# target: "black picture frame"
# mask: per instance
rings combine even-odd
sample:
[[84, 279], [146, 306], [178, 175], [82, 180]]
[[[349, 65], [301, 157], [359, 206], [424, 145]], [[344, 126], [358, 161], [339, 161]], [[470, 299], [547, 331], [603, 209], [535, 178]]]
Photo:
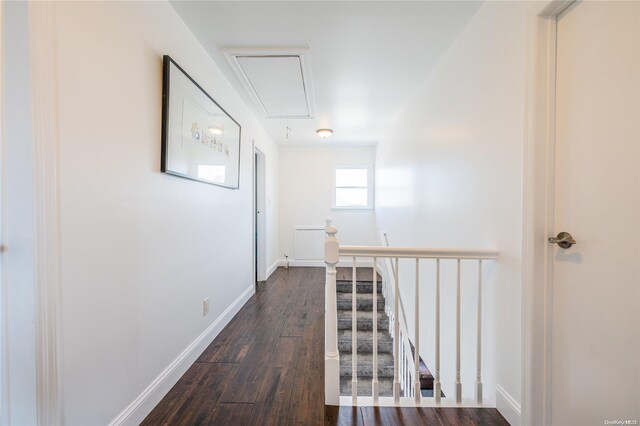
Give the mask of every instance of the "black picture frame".
[[[242, 131], [241, 125], [223, 108], [181, 67], [168, 55], [163, 55], [162, 125], [161, 138], [161, 172], [180, 177], [232, 189], [240, 189], [240, 162]], [[217, 119], [224, 123], [221, 127], [210, 126], [206, 129], [213, 131], [225, 126], [231, 127], [233, 135], [236, 130], [233, 125], [237, 126], [237, 148], [234, 136], [231, 148], [221, 137], [219, 143], [214, 136], [210, 136], [203, 125], [199, 132], [194, 132], [192, 127], [193, 141], [185, 137], [185, 114], [183, 110], [179, 139], [177, 135], [177, 131], [170, 126], [177, 124], [171, 120], [178, 113], [172, 109], [172, 79], [177, 71], [183, 82], [189, 81], [193, 86], [192, 88], [182, 88], [181, 91], [194, 90], [193, 95], [211, 102], [210, 108], [219, 110], [224, 115]], [[229, 180], [226, 176], [226, 167], [235, 165], [232, 161], [228, 161], [226, 165], [218, 165], [202, 164], [198, 165], [198, 172], [194, 173], [192, 164], [194, 153], [207, 151], [208, 148], [212, 148], [211, 154], [207, 154], [210, 163], [214, 158], [218, 162], [222, 162], [225, 157], [237, 156], [237, 164], [233, 167], [229, 167], [234, 174]], [[220, 179], [220, 174], [205, 178], [199, 171], [201, 166], [222, 168], [223, 183]], [[181, 170], [175, 165], [176, 161], [171, 156], [180, 153], [183, 163], [186, 158], [189, 162], [186, 167], [189, 170]], [[179, 142], [181, 146], [181, 152], [175, 146]], [[205, 143], [205, 138], [210, 141]], [[198, 147], [197, 143], [203, 146]], [[185, 139], [187, 143], [185, 148]]]

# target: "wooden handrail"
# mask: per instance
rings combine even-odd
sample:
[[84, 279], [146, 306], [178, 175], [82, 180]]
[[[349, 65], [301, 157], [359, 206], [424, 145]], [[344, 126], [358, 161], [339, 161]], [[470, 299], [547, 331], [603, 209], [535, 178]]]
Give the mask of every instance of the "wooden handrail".
[[448, 249], [426, 248], [398, 247], [370, 246], [353, 246], [339, 245], [339, 252], [340, 256], [351, 257], [367, 257], [390, 258], [450, 259], [497, 259], [499, 255], [499, 251], [492, 249]]

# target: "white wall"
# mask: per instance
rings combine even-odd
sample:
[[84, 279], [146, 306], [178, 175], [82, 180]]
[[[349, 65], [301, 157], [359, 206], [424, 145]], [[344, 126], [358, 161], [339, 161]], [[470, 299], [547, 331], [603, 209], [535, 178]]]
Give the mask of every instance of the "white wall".
[[[501, 253], [499, 261], [485, 265], [484, 365], [485, 392], [489, 401], [494, 400], [496, 385], [501, 386], [516, 402], [520, 402], [521, 354], [521, 229], [524, 83], [525, 15], [532, 4], [519, 2], [489, 2], [484, 4], [426, 81], [425, 85], [397, 118], [393, 126], [378, 146], [376, 161], [377, 205], [376, 216], [380, 230], [388, 232], [392, 245], [432, 247], [497, 248]], [[465, 398], [473, 395], [475, 363], [475, 265], [463, 266], [462, 336], [463, 344], [462, 380]], [[423, 300], [422, 352], [428, 363], [433, 361], [432, 302], [433, 269], [425, 265], [423, 275], [427, 292]], [[452, 393], [453, 375], [453, 339], [443, 337], [443, 385], [448, 396]], [[454, 265], [443, 266], [443, 306], [453, 307]], [[413, 313], [413, 287], [405, 282], [403, 296], [409, 311]], [[453, 313], [450, 309], [443, 318], [446, 334], [453, 335]], [[405, 279], [411, 282], [414, 268], [405, 266]]]
[[[62, 325], [61, 347], [64, 414], [66, 424], [106, 424], [123, 410], [242, 293], [253, 287], [252, 261], [252, 140], [266, 154], [269, 237], [277, 235], [277, 181], [278, 156], [277, 148], [205, 50], [167, 2], [78, 2], [56, 3], [59, 112], [59, 196], [61, 225]], [[242, 125], [242, 141], [240, 190], [231, 190], [160, 173], [162, 54], [169, 54]], [[202, 299], [210, 297], [210, 315], [202, 316]], [[268, 247], [271, 263], [276, 259], [276, 241]]]
[[332, 210], [333, 184], [334, 166], [342, 164], [367, 163], [374, 165], [375, 159], [375, 146], [332, 146], [329, 141], [325, 146], [306, 147], [302, 146], [280, 146], [280, 183], [279, 187], [280, 201], [279, 211], [280, 215], [279, 230], [280, 234], [280, 257], [284, 258], [285, 252], [292, 260], [294, 256], [294, 226], [324, 226], [327, 217], [331, 217], [338, 230], [337, 237], [341, 244], [356, 245], [378, 245], [375, 229], [375, 210]]

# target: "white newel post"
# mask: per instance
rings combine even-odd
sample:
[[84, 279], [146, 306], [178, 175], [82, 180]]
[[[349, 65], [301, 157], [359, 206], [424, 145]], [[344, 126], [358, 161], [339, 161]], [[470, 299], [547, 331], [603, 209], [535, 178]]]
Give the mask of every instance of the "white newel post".
[[339, 405], [340, 401], [340, 368], [339, 355], [337, 341], [337, 307], [336, 284], [336, 266], [339, 260], [339, 243], [336, 237], [337, 229], [332, 225], [332, 221], [329, 217], [326, 221], [326, 237], [324, 245], [325, 253], [326, 273], [325, 300], [325, 405]]

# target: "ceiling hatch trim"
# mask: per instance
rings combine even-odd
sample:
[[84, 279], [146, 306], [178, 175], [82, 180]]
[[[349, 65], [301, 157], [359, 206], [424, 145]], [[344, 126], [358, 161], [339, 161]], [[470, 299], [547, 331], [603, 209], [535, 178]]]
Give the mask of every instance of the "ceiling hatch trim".
[[315, 103], [308, 48], [224, 48], [222, 50], [231, 67], [245, 89], [265, 118], [272, 119], [306, 119], [313, 118], [315, 113]]

